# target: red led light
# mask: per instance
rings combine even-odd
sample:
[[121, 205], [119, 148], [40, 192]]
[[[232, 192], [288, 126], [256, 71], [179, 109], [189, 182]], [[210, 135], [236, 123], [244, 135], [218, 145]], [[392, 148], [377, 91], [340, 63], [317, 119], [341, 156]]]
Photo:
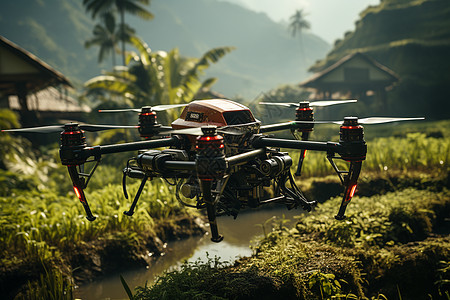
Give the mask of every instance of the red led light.
[[74, 191], [76, 195], [80, 200], [81, 202], [81, 194], [78, 188], [79, 187], [73, 186]]
[[353, 197], [356, 190], [357, 185], [356, 184], [352, 186], [350, 191], [349, 196], [351, 199]]
[[197, 139], [200, 141], [209, 141], [207, 142], [212, 141], [218, 141], [223, 139], [223, 137], [219, 135], [215, 135], [217, 136], [201, 136]]
[[307, 150], [304, 150], [303, 155], [303, 157], [306, 157]]

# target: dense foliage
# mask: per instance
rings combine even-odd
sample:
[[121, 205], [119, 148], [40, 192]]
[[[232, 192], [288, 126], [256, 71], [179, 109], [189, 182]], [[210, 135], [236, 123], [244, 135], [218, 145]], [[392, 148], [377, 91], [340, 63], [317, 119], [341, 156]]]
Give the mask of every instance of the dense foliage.
[[[53, 150], [42, 148], [42, 152], [32, 148], [27, 140], [3, 132], [0, 136], [0, 160], [3, 164], [0, 168], [0, 206], [2, 210], [0, 214], [0, 294], [6, 297], [12, 297], [20, 292], [25, 299], [61, 299], [63, 294], [70, 298], [75, 277], [78, 282], [103, 274], [109, 270], [120, 268], [120, 264], [131, 265], [145, 265], [151, 257], [143, 255], [152, 252], [155, 257], [164, 251], [161, 240], [200, 233], [204, 231], [194, 221], [195, 215], [189, 215], [178, 203], [174, 195], [174, 188], [157, 179], [147, 184], [133, 218], [124, 216], [123, 211], [128, 210], [132, 201], [124, 199], [120, 178], [122, 165], [113, 162], [100, 167], [90, 183], [86, 192], [93, 212], [98, 216], [94, 223], [89, 222], [85, 219], [84, 212], [72, 189], [66, 168], [58, 163], [56, 146]], [[0, 129], [18, 127], [17, 118], [10, 110], [0, 110]], [[134, 196], [140, 183], [129, 181], [128, 193]], [[185, 226], [178, 226], [176, 222], [184, 222]]]

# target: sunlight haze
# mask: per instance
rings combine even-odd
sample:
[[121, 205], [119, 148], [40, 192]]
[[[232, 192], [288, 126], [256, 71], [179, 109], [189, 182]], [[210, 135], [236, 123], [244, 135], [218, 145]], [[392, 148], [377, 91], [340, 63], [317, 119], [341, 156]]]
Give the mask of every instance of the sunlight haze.
[[316, 34], [328, 42], [333, 43], [337, 38], [342, 38], [345, 32], [354, 29], [354, 24], [358, 17], [360, 12], [370, 5], [375, 5], [379, 4], [379, 0], [344, 0], [342, 1], [330, 0], [237, 0], [223, 0], [241, 5], [252, 10], [265, 13], [273, 20], [277, 22], [288, 22], [290, 16], [292, 16], [296, 10], [303, 9], [307, 14], [307, 19], [311, 24], [311, 32]]

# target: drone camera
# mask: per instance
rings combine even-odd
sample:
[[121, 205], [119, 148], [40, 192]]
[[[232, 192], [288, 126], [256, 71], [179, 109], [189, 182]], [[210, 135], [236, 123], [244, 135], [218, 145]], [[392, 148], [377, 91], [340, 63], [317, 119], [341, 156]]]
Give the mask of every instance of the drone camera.
[[181, 190], [180, 190], [182, 195], [187, 198], [192, 199], [197, 195], [201, 192], [200, 191], [199, 186], [191, 183], [186, 183], [181, 186]]
[[169, 177], [173, 175], [173, 171], [166, 167], [165, 163], [169, 161], [188, 161], [188, 156], [185, 150], [171, 149], [167, 149], [165, 150], [148, 150], [138, 155], [136, 159], [137, 164], [144, 172], [149, 173], [150, 176], [155, 175], [163, 175]]
[[156, 150], [149, 150], [139, 155], [136, 160], [139, 167], [140, 167], [146, 172], [152, 172], [158, 174], [162, 174], [168, 171], [164, 167], [165, 162], [172, 159], [172, 155], [168, 153], [164, 153], [164, 151]]
[[292, 165], [292, 158], [286, 153], [280, 153], [276, 155], [271, 156], [273, 157], [271, 158], [266, 160], [261, 163], [260, 168], [261, 172], [265, 175], [271, 177], [280, 175], [283, 172], [289, 169]]

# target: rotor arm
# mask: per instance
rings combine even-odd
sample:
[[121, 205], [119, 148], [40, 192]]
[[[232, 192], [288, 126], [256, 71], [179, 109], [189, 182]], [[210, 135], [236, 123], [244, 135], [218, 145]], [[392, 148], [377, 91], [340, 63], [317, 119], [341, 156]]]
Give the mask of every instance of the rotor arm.
[[277, 124], [263, 125], [260, 127], [260, 133], [264, 133], [268, 132], [277, 131], [288, 129], [293, 129], [297, 127], [297, 123], [294, 121], [290, 121], [292, 122], [281, 123]]
[[297, 140], [293, 140], [276, 138], [272, 138], [261, 136], [257, 136], [252, 140], [252, 145], [254, 148], [269, 147], [275, 147], [295, 149], [302, 149], [318, 151], [322, 151], [330, 153], [340, 153], [342, 149], [342, 145], [340, 143], [330, 142], [301, 141]]
[[266, 151], [264, 148], [260, 148], [258, 149], [257, 149], [246, 152], [232, 156], [226, 158], [227, 166], [230, 167], [239, 165], [244, 164], [253, 159], [259, 156], [264, 155], [265, 155]]
[[64, 165], [71, 165], [75, 161], [78, 166], [80, 162], [84, 163], [89, 157], [93, 157], [98, 161], [103, 154], [109, 154], [132, 151], [155, 148], [173, 146], [177, 145], [179, 141], [179, 137], [173, 136], [171, 137], [162, 139], [143, 141], [136, 142], [99, 146], [86, 146], [82, 148], [77, 147], [77, 148], [66, 147], [66, 148], [60, 150], [60, 156], [61, 160]]
[[116, 153], [148, 149], [164, 147], [174, 146], [178, 144], [179, 138], [173, 135], [172, 137], [160, 139], [143, 141], [127, 143], [111, 145], [100, 146], [92, 147], [88, 147], [84, 149], [88, 154], [93, 155], [99, 154], [99, 155]]

